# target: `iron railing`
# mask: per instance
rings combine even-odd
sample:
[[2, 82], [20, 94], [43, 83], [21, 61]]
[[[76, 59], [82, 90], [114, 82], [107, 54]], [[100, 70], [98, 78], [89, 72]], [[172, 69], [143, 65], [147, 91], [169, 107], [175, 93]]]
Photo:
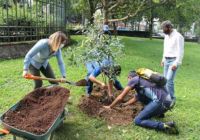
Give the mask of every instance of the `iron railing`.
[[5, 42], [13, 42], [24, 41], [37, 40], [43, 38], [47, 38], [48, 36], [56, 31], [62, 31], [66, 29], [66, 4], [65, 0], [0, 0], [0, 43]]

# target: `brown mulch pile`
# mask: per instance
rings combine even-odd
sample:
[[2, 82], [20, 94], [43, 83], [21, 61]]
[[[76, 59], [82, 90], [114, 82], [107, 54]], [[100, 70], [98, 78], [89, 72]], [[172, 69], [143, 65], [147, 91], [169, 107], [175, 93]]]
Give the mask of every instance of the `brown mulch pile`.
[[[110, 105], [109, 101], [106, 95], [107, 95], [99, 86], [95, 86], [91, 97], [89, 97], [85, 95], [83, 95], [79, 102], [78, 106], [80, 110], [86, 114], [91, 117], [98, 118], [102, 120], [105, 120], [107, 124], [112, 125], [128, 125], [132, 123], [134, 119], [141, 111], [144, 107], [144, 105], [139, 102], [136, 102], [135, 104], [128, 106], [122, 108], [119, 104], [114, 107], [110, 110], [103, 108], [103, 106], [108, 105]], [[131, 91], [125, 98], [123, 101], [125, 102], [133, 98], [134, 96], [134, 91]], [[115, 98], [123, 91], [119, 91], [114, 89], [113, 94], [114, 92], [114, 98]]]
[[77, 87], [78, 86], [89, 86], [89, 85], [86, 79], [83, 79], [75, 83]]
[[29, 132], [37, 135], [41, 135], [47, 132], [48, 130], [54, 122], [57, 117], [61, 114], [64, 109], [70, 95], [70, 91], [67, 89], [63, 87], [57, 86], [55, 86], [51, 88], [39, 88], [28, 94], [21, 100], [19, 105], [18, 106], [14, 111], [10, 110], [6, 113], [5, 117], [3, 120], [3, 122], [21, 130]]

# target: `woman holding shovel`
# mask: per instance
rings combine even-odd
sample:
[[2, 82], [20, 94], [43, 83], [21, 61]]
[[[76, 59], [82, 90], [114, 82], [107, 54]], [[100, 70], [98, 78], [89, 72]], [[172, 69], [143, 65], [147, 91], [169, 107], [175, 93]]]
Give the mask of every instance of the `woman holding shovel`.
[[[66, 42], [67, 38], [65, 34], [60, 31], [59, 31], [57, 32], [56, 32], [49, 37], [49, 39], [42, 39], [36, 43], [33, 47], [27, 54], [25, 57], [24, 63], [23, 77], [26, 77], [28, 73], [28, 69], [32, 75], [41, 77], [40, 76], [40, 71], [46, 77], [55, 79], [55, 76], [53, 71], [48, 61], [48, 59], [53, 58], [51, 57], [56, 57], [59, 67], [61, 75], [61, 82], [64, 83], [66, 82], [65, 75], [65, 67], [62, 56], [61, 48], [63, 48]], [[37, 88], [42, 87], [42, 80], [34, 80], [34, 84], [35, 84], [34, 88], [36, 89]], [[58, 82], [53, 82], [48, 81], [52, 84], [58, 84]]]

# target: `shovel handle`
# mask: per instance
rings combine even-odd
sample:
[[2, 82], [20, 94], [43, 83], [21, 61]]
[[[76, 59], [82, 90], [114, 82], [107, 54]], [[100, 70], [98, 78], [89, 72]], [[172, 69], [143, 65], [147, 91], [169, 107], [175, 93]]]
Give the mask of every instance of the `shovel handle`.
[[10, 133], [11, 132], [4, 129], [0, 128], [0, 132], [2, 132], [2, 134], [0, 134], [0, 136], [2, 136], [6, 135]]
[[46, 80], [54, 82], [60, 82], [60, 79], [47, 78], [43, 77], [34, 76], [29, 74], [26, 74], [28, 75], [24, 78], [29, 79], [42, 80]]
[[38, 80], [46, 80], [54, 82], [61, 82], [61, 80], [59, 79], [55, 79], [42, 77], [38, 77], [41, 78]]
[[[42, 77], [34, 76], [30, 74], [26, 74], [28, 75], [24, 78], [29, 79], [42, 80], [46, 80], [54, 82], [61, 82], [61, 80], [59, 79], [48, 78]], [[67, 81], [65, 82], [71, 85], [75, 85], [75, 83]]]

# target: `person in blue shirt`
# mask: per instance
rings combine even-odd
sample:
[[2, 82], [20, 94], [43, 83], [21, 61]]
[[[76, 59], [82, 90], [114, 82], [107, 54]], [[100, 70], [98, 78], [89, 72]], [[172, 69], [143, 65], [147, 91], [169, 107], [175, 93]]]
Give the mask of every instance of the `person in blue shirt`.
[[[108, 60], [104, 59], [106, 60], [104, 60], [100, 63], [100, 67], [99, 64], [96, 62], [86, 63], [87, 71], [87, 78], [86, 78], [88, 82], [89, 86], [86, 87], [86, 95], [91, 96], [91, 95], [93, 88], [93, 83], [95, 83], [99, 85], [104, 89], [106, 90], [108, 89], [109, 98], [112, 102], [113, 98], [113, 93], [112, 88], [114, 84], [114, 87], [118, 90], [123, 90], [123, 88], [121, 84], [114, 75], [114, 78], [113, 76], [114, 82], [113, 81], [109, 79], [109, 82], [107, 86], [106, 84], [102, 82], [95, 78], [97, 77], [103, 72], [104, 72], [106, 76], [106, 74], [105, 70], [108, 65]], [[116, 69], [116, 72], [115, 73], [121, 70]], [[111, 60], [110, 62], [113, 64], [113, 63]], [[101, 67], [104, 66], [106, 67]]]
[[114, 100], [112, 104], [108, 106], [104, 106], [104, 108], [109, 109], [113, 108], [117, 103], [120, 103], [130, 90], [135, 89], [136, 91], [135, 97], [127, 102], [126, 103], [122, 103], [122, 107], [123, 106], [129, 105], [134, 103], [138, 100], [145, 104], [146, 106], [139, 114], [135, 119], [134, 121], [136, 125], [150, 128], [163, 131], [168, 130], [176, 134], [179, 134], [177, 127], [174, 121], [167, 122], [165, 123], [157, 121], [151, 120], [150, 119], [164, 113], [168, 111], [168, 109], [172, 108], [173, 104], [170, 94], [167, 91], [165, 87], [160, 87], [156, 86], [150, 81], [146, 79], [141, 78], [137, 75], [136, 71], [130, 71], [127, 76], [128, 78], [128, 82], [126, 87], [120, 95]]
[[110, 40], [111, 38], [111, 32], [109, 30], [108, 22], [104, 22], [103, 31], [102, 30], [101, 34], [105, 34], [109, 35]]
[[[63, 48], [66, 42], [67, 38], [65, 34], [63, 32], [60, 31], [56, 32], [49, 37], [49, 39], [42, 39], [38, 41], [26, 55], [24, 61], [23, 73], [22, 76], [25, 77], [28, 75], [28, 69], [30, 73], [35, 76], [41, 76], [40, 73], [41, 71], [43, 75], [48, 78], [56, 78], [52, 69], [48, 61], [49, 58], [56, 57], [57, 59], [57, 63], [58, 63], [61, 75], [61, 82], [65, 83], [66, 82], [65, 75], [66, 77], [65, 65], [63, 61], [61, 49]], [[34, 85], [35, 83], [34, 89], [41, 87], [42, 87], [42, 80], [34, 80]], [[58, 84], [58, 82], [49, 82], [52, 84]]]

